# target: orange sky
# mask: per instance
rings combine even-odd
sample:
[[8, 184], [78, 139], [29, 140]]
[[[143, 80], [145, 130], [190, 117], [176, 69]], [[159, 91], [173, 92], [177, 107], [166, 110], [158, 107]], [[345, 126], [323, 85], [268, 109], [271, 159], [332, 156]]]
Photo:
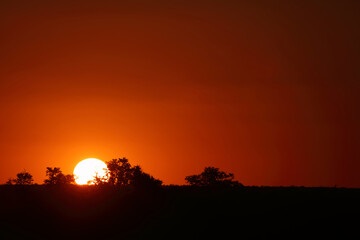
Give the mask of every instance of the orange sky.
[[237, 180], [247, 185], [287, 185], [360, 187], [360, 126], [359, 102], [360, 80], [360, 14], [360, 3], [356, 1], [201, 1], [97, 1], [93, 0], [71, 1], [5, 1], [0, 1], [0, 184], [24, 169], [32, 173], [39, 184], [44, 179], [46, 167], [60, 167], [66, 173], [71, 173], [77, 162], [85, 158], [93, 157], [105, 160], [125, 156], [134, 164], [140, 164], [143, 169], [168, 184], [183, 184], [185, 176], [201, 172], [205, 166], [213, 166], [234, 173]]

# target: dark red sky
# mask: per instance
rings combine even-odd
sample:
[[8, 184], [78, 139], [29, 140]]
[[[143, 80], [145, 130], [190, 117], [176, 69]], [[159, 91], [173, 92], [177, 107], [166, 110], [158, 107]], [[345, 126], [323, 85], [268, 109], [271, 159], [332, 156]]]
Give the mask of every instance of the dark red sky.
[[360, 115], [359, 111], [360, 95], [360, 1], [354, 1], [157, 1], [72, 1], [4, 1], [0, 2], [0, 183], [26, 168], [39, 183], [44, 179], [46, 166], [60, 166], [65, 173], [71, 173], [78, 161], [92, 156], [104, 160], [126, 156], [134, 164], [140, 164], [143, 169], [168, 184], [184, 184], [184, 176], [200, 172], [206, 166], [215, 166], [235, 174], [236, 179], [247, 185], [287, 185], [360, 187]]

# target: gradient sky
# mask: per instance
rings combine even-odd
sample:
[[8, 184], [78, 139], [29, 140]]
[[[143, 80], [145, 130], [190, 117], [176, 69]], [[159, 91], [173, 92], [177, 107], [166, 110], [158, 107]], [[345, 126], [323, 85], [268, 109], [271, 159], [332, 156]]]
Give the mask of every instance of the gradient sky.
[[360, 187], [360, 115], [359, 111], [360, 95], [360, 1], [233, 1], [211, 0], [153, 1], [128, 1], [92, 0], [72, 1], [2, 0], [0, 4], [0, 184], [24, 169], [33, 174], [36, 182], [41, 183], [45, 176], [46, 167], [60, 167], [66, 173], [71, 173], [80, 160], [91, 157], [107, 160], [124, 156], [166, 184], [183, 184], [185, 176], [201, 172], [205, 166], [213, 166], [234, 173], [237, 180], [247, 185], [283, 185]]

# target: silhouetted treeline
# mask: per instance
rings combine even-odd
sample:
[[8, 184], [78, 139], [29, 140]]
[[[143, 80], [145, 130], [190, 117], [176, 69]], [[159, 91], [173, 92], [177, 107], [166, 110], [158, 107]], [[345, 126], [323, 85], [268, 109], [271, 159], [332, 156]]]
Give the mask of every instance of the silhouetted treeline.
[[[106, 162], [107, 169], [105, 169], [106, 174], [103, 176], [95, 175], [93, 180], [89, 182], [89, 184], [102, 185], [125, 186], [131, 185], [140, 188], [159, 187], [162, 185], [162, 181], [153, 177], [150, 174], [143, 172], [140, 166], [132, 166], [127, 158], [118, 158]], [[197, 175], [186, 176], [185, 179], [188, 184], [192, 186], [203, 187], [228, 186], [243, 186], [242, 184], [234, 180], [234, 174], [221, 171], [217, 168], [213, 167], [205, 167], [204, 171]], [[46, 173], [47, 179], [44, 180], [44, 184], [49, 185], [54, 185], [75, 184], [75, 178], [77, 177], [72, 174], [63, 174], [61, 169], [58, 167], [46, 167]], [[33, 179], [32, 175], [24, 170], [23, 172], [17, 174], [17, 178], [15, 179], [10, 178], [5, 184], [10, 185], [14, 184], [19, 185], [30, 185], [33, 183]]]
[[[359, 234], [357, 220], [360, 213], [360, 189], [331, 188], [279, 187], [246, 187], [234, 179], [234, 175], [213, 167], [206, 167], [202, 173], [184, 177], [188, 185], [178, 186], [163, 186], [161, 181], [146, 173], [138, 166], [132, 166], [126, 158], [119, 158], [107, 162], [108, 171], [105, 177], [94, 176], [94, 185], [79, 186], [74, 184], [74, 176], [70, 174], [63, 174], [60, 168], [47, 167], [44, 185], [32, 185], [33, 181], [32, 175], [25, 171], [17, 174], [16, 179], [9, 179], [9, 185], [0, 185], [0, 239], [150, 239], [288, 239], [323, 239], [327, 238], [356, 239]], [[50, 188], [49, 185], [58, 185]]]
[[[47, 167], [46, 169], [46, 173], [47, 179], [44, 180], [44, 184], [49, 185], [57, 185], [70, 184], [74, 184], [75, 182], [75, 176], [72, 174], [63, 174], [59, 167], [50, 168], [52, 167]], [[32, 185], [34, 181], [33, 178], [32, 174], [24, 170], [23, 172], [18, 173], [16, 178], [15, 179], [11, 178], [10, 177], [6, 183], [6, 185]]]

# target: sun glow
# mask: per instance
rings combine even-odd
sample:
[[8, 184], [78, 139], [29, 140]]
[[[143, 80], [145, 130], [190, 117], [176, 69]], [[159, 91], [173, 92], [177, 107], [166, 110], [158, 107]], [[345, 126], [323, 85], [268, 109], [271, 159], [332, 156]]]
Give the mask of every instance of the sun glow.
[[93, 181], [95, 176], [104, 177], [106, 176], [106, 172], [107, 166], [104, 162], [98, 159], [94, 158], [90, 158], [83, 160], [77, 164], [75, 168], [73, 173], [75, 176], [75, 182], [80, 185], [90, 184], [94, 184], [90, 181]]

